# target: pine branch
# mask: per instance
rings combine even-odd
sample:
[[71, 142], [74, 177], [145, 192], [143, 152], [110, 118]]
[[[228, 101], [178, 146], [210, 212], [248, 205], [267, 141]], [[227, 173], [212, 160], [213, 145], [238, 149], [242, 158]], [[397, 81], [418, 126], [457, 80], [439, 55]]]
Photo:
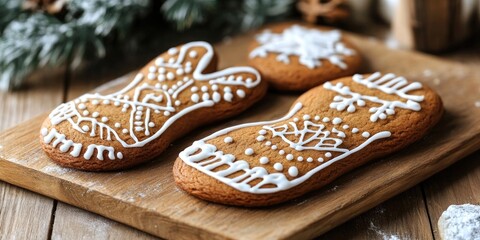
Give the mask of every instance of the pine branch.
[[55, 17], [44, 13], [36, 13], [32, 14], [22, 13], [7, 25], [0, 39], [0, 89], [10, 89], [19, 87], [26, 76], [36, 69], [47, 66], [58, 66], [64, 64], [70, 64], [74, 67], [79, 65], [82, 60], [89, 54], [98, 58], [105, 57], [105, 47], [103, 42], [105, 38], [115, 32], [121, 39], [125, 37], [130, 29], [135, 19], [146, 11], [150, 0], [85, 0], [83, 1], [69, 1], [68, 10], [65, 21], [61, 21]]
[[12, 21], [4, 31], [2, 38], [0, 38], [0, 67], [3, 71], [0, 74], [0, 88], [4, 89], [18, 87], [26, 76], [35, 69], [46, 66], [57, 66], [65, 63], [70, 56], [78, 62], [83, 58], [87, 50], [94, 50], [96, 57], [103, 57], [105, 53], [104, 47], [100, 37], [95, 35], [93, 29], [72, 23], [64, 24], [54, 17], [38, 13], [29, 16], [23, 15], [17, 20]]
[[[101, 36], [108, 36], [113, 30], [117, 31], [120, 38], [124, 38], [130, 29], [131, 25], [137, 17], [145, 14], [150, 4], [150, 0], [82, 0], [80, 1], [70, 1], [67, 7], [69, 13], [66, 17], [67, 21], [74, 21], [79, 25], [93, 26], [95, 29], [95, 33]], [[81, 16], [77, 18], [78, 14]]]
[[5, 27], [14, 19], [20, 15], [22, 1], [20, 0], [0, 0], [0, 33], [2, 33]]
[[260, 26], [267, 22], [283, 17], [287, 16], [291, 11], [294, 1], [295, 0], [244, 0], [242, 8], [242, 14], [239, 14], [236, 16], [240, 16], [240, 28], [243, 32]]
[[190, 28], [194, 25], [204, 23], [216, 9], [219, 0], [166, 0], [161, 9], [167, 20], [174, 23], [177, 29], [178, 30], [182, 31]]

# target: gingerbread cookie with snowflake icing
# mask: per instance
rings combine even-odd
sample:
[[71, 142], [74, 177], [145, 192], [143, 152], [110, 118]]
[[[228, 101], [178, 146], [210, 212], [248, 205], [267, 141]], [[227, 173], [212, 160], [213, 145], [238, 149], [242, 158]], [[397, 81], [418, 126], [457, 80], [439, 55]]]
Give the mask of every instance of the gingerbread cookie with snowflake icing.
[[232, 116], [241, 112], [263, 97], [267, 87], [256, 70], [250, 67], [233, 67], [216, 71], [217, 60], [212, 46], [205, 42], [192, 42], [178, 47], [172, 48], [149, 63], [139, 71], [129, 84], [119, 91], [106, 95], [97, 93], [84, 95], [72, 101], [62, 104], [52, 111], [41, 127], [40, 137], [43, 148], [51, 159], [63, 166], [87, 170], [109, 170], [125, 168], [141, 163], [158, 155], [166, 149], [172, 141], [184, 135], [196, 127]]
[[319, 85], [327, 81], [351, 75], [357, 71], [361, 64], [361, 58], [359, 52], [339, 30], [330, 29], [321, 27], [302, 24], [282, 23], [270, 26], [255, 35], [255, 39], [250, 46], [249, 57], [249, 64], [255, 67], [261, 73], [264, 80], [269, 82], [271, 86], [279, 90], [298, 91], [306, 90]]
[[418, 82], [410, 82], [393, 74], [374, 73], [370, 75], [356, 75], [339, 79], [315, 88], [300, 96], [285, 116], [277, 120], [248, 123], [221, 130], [194, 143], [179, 154], [173, 169], [175, 180], [178, 186], [194, 196], [204, 199], [225, 204], [245, 206], [260, 206], [276, 204], [291, 199], [320, 188], [345, 173], [367, 162], [395, 152], [420, 139], [438, 122], [443, 112], [441, 100], [434, 91]]

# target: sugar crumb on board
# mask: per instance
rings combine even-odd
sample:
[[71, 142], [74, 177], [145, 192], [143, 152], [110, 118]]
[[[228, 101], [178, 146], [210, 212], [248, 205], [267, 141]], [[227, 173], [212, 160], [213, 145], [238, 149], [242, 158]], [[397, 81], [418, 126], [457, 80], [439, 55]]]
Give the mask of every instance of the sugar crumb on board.
[[333, 192], [337, 191], [338, 187], [338, 185], [336, 185], [334, 186], [328, 190], [326, 191], [329, 192]]
[[431, 77], [433, 74], [432, 70], [428, 69], [425, 69], [423, 72], [423, 76], [427, 77]]
[[385, 45], [390, 49], [400, 49], [400, 46], [398, 42], [393, 36], [393, 35], [390, 34], [386, 39], [385, 41]]

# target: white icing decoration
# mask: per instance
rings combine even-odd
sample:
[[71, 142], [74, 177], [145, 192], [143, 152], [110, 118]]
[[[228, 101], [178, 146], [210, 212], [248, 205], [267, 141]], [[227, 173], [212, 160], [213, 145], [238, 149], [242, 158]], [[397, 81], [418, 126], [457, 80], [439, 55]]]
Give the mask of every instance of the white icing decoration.
[[114, 148], [112, 147], [102, 145], [90, 144], [87, 148], [83, 156], [86, 160], [89, 160], [91, 158], [95, 151], [96, 149], [97, 153], [96, 158], [99, 160], [104, 160], [104, 158], [103, 156], [105, 151], [110, 160], [114, 160], [115, 159]]
[[270, 160], [266, 157], [261, 157], [259, 161], [261, 164], [267, 164], [269, 161]]
[[233, 142], [233, 138], [231, 137], [225, 137], [224, 140], [225, 143], [232, 143]]
[[265, 137], [263, 136], [259, 136], [255, 139], [258, 141], [262, 141], [265, 140]]
[[[291, 122], [278, 126], [263, 126], [263, 128], [268, 130], [272, 132], [272, 137], [280, 137], [289, 147], [294, 149], [298, 151], [308, 150], [327, 151], [334, 150], [342, 152], [347, 152], [347, 149], [340, 149], [338, 148], [344, 141], [333, 136], [331, 136], [334, 131], [326, 129], [325, 124], [317, 124], [312, 122], [308, 120], [304, 120], [303, 124], [303, 128], [299, 129], [296, 122]], [[293, 142], [289, 136], [295, 136], [296, 142]]]
[[171, 48], [168, 50], [168, 54], [173, 55], [174, 55], [179, 51], [175, 48]]
[[282, 171], [283, 169], [283, 165], [280, 163], [275, 163], [273, 167], [274, 167], [274, 169], [278, 171]]
[[[254, 69], [250, 67], [233, 67], [215, 72], [204, 73], [204, 71], [211, 63], [214, 53], [212, 46], [205, 42], [190, 42], [176, 49], [175, 58], [170, 58], [167, 63], [164, 58], [157, 58], [152, 65], [147, 66], [149, 73], [145, 76], [139, 72], [126, 87], [119, 91], [108, 95], [94, 94], [86, 94], [73, 101], [62, 104], [50, 113], [49, 117], [53, 127], [67, 120], [73, 129], [79, 132], [105, 140], [114, 140], [119, 142], [124, 148], [141, 147], [162, 135], [172, 124], [182, 117], [196, 110], [213, 106], [223, 100], [231, 102], [240, 100], [240, 97], [233, 96], [232, 89], [245, 91], [256, 86], [260, 83], [260, 74]], [[94, 110], [102, 110], [92, 105], [92, 116], [87, 116], [89, 112], [83, 108], [88, 101], [93, 104], [101, 102], [121, 107], [121, 110], [110, 114]], [[194, 64], [187, 60], [192, 51], [201, 50], [202, 54], [194, 53], [197, 59]], [[154, 114], [164, 114], [162, 122], [153, 123], [151, 120]], [[190, 93], [196, 91], [200, 85], [208, 90], [202, 96]], [[123, 116], [126, 120], [124, 129], [111, 119], [117, 119]], [[218, 90], [230, 89], [222, 95], [218, 92], [207, 93], [210, 86]], [[162, 75], [170, 81], [166, 81], [161, 84], [157, 81], [157, 73], [160, 80]], [[239, 75], [248, 75], [250, 81], [236, 79]], [[87, 132], [79, 126], [89, 125]], [[147, 80], [149, 75], [154, 75], [154, 81]], [[181, 102], [180, 99], [188, 99], [192, 101]], [[189, 76], [179, 76], [188, 72]], [[155, 124], [159, 127], [152, 129]], [[233, 80], [228, 78], [234, 76]], [[101, 119], [94, 119], [101, 116]], [[109, 146], [104, 146], [106, 150]]]
[[[294, 122], [289, 122], [276, 127], [275, 124], [292, 118], [302, 107], [302, 103], [297, 103], [285, 117], [276, 120], [243, 124], [231, 127], [218, 131], [203, 139], [195, 142], [179, 154], [179, 157], [188, 165], [240, 191], [258, 194], [271, 193], [285, 190], [298, 185], [308, 179], [316, 173], [342, 159], [361, 150], [371, 143], [380, 139], [391, 137], [390, 131], [382, 131], [373, 135], [357, 146], [353, 146], [349, 149], [343, 148], [335, 143], [342, 141], [326, 134], [326, 127], [315, 124], [306, 119], [303, 124], [308, 126], [299, 130], [297, 126]], [[272, 131], [272, 138], [279, 137], [290, 146], [291, 151], [298, 153], [303, 152], [300, 150], [295, 150], [299, 145], [301, 149], [308, 149], [325, 152], [331, 159], [323, 163], [322, 157], [317, 159], [321, 164], [307, 172], [297, 176], [290, 180], [282, 172], [278, 172], [283, 170], [283, 165], [275, 163], [274, 168], [277, 172], [269, 173], [268, 170], [261, 166], [250, 167], [250, 165], [247, 161], [237, 159], [234, 155], [219, 151], [216, 146], [206, 143], [207, 141], [247, 127], [258, 127]], [[331, 143], [323, 141], [323, 145], [316, 142], [322, 142], [322, 138], [317, 136], [322, 135], [338, 140]], [[297, 134], [295, 143], [288, 138], [284, 139], [285, 133]], [[243, 173], [233, 178], [226, 177], [231, 174], [239, 171]], [[213, 169], [224, 165], [228, 167], [217, 171]], [[256, 184], [250, 185], [249, 183], [259, 178]], [[316, 144], [310, 144], [306, 145], [307, 141], [315, 141]], [[288, 153], [287, 157], [293, 159], [293, 154]], [[307, 137], [306, 132], [311, 132]], [[282, 133], [275, 136], [273, 135], [276, 133]], [[289, 130], [290, 126], [294, 130]], [[262, 187], [268, 185], [270, 187]], [[332, 153], [335, 153], [334, 158]]]
[[238, 89], [236, 92], [237, 96], [241, 97], [239, 98], [244, 98], [246, 95], [245, 91], [241, 89]]
[[191, 99], [194, 103], [198, 103], [200, 99], [199, 95], [197, 94], [193, 94], [191, 95]]
[[293, 166], [288, 169], [288, 173], [291, 177], [295, 177], [298, 176], [298, 168], [294, 166]]
[[228, 102], [231, 102], [233, 97], [233, 96], [234, 95], [229, 92], [225, 92], [224, 95], [224, 100]]
[[72, 148], [71, 152], [70, 150], [70, 155], [74, 157], [78, 157], [82, 148], [82, 144], [80, 143], [76, 143], [71, 140], [67, 139], [65, 135], [63, 134], [58, 133], [56, 129], [52, 128], [49, 132], [47, 128], [42, 128], [41, 133], [42, 134], [44, 143], [48, 144], [52, 143], [50, 144], [55, 148], [61, 143], [62, 145], [58, 147], [61, 152], [66, 152]]
[[213, 101], [217, 103], [221, 100], [221, 96], [218, 92], [214, 92], [212, 96]]
[[334, 118], [332, 121], [333, 124], [337, 125], [341, 123], [342, 123], [342, 119], [341, 119], [337, 117], [338, 118]]
[[381, 99], [376, 96], [363, 95], [359, 93], [352, 92], [349, 87], [340, 82], [334, 85], [327, 81], [323, 86], [327, 89], [341, 94], [334, 97], [333, 101], [330, 105], [330, 107], [339, 111], [356, 112], [356, 106], [363, 107], [367, 101], [381, 105], [372, 107], [368, 111], [373, 114], [370, 117], [370, 121], [375, 122], [379, 119], [386, 119], [388, 115], [395, 115], [395, 108], [401, 108], [414, 111], [420, 111], [421, 107], [420, 102], [424, 100], [424, 96], [414, 95], [407, 94], [410, 91], [417, 90], [422, 88], [421, 84], [417, 82], [410, 83], [403, 77], [398, 77], [391, 73], [383, 75], [377, 72], [364, 79], [359, 73], [351, 78], [356, 82], [369, 88], [379, 90], [387, 94], [394, 95], [406, 100], [405, 102], [396, 100], [393, 101]]
[[245, 154], [248, 155], [253, 155], [254, 154], [254, 150], [252, 148], [248, 148], [245, 150]]
[[251, 58], [259, 57], [264, 58], [270, 53], [278, 54], [276, 60], [286, 64], [290, 63], [290, 56], [298, 56], [299, 63], [311, 69], [321, 66], [321, 60], [326, 60], [342, 69], [346, 69], [347, 65], [343, 61], [343, 56], [349, 56], [354, 54], [353, 50], [346, 47], [341, 40], [341, 32], [336, 30], [328, 31], [323, 31], [315, 29], [309, 29], [298, 25], [294, 25], [284, 30], [281, 34], [273, 33], [268, 30], [256, 36], [256, 41], [261, 44], [248, 55]]

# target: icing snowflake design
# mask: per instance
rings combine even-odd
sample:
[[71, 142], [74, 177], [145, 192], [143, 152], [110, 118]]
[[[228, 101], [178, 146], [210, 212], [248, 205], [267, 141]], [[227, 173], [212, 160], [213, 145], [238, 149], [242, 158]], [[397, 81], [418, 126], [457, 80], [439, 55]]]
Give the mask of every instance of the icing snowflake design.
[[[97, 138], [99, 142], [106, 143], [110, 141], [119, 141], [124, 148], [141, 147], [162, 135], [174, 122], [183, 116], [195, 110], [213, 106], [222, 101], [231, 102], [240, 100], [246, 96], [246, 89], [256, 87], [260, 81], [260, 75], [255, 69], [248, 67], [234, 67], [210, 73], [203, 73], [210, 63], [214, 54], [212, 46], [205, 42], [190, 42], [178, 48], [171, 48], [166, 56], [159, 57], [149, 66], [147, 74], [138, 73], [131, 83], [122, 90], [108, 95], [94, 94], [86, 94], [73, 101], [61, 105], [49, 114], [51, 125], [55, 126], [67, 120], [75, 131]], [[64, 134], [59, 132], [54, 128], [49, 130], [45, 128], [40, 131], [44, 138], [44, 142], [54, 146], [61, 145], [59, 149], [63, 152], [70, 151], [71, 156], [78, 157], [82, 149], [86, 149], [83, 158], [89, 160], [96, 150], [98, 159], [103, 160], [104, 153], [110, 160], [123, 158], [123, 154], [107, 145], [101, 145], [91, 144], [87, 146], [72, 141]], [[125, 125], [112, 119], [127, 118], [129, 122]], [[154, 116], [164, 119], [161, 123], [152, 121]]]
[[[303, 115], [302, 120], [293, 116], [303, 107], [301, 103], [297, 103], [285, 117], [272, 121], [242, 124], [219, 131], [201, 140], [194, 143], [179, 154], [180, 158], [187, 164], [208, 175], [240, 191], [257, 194], [272, 193], [288, 189], [302, 183], [318, 172], [334, 163], [343, 159], [356, 152], [361, 150], [373, 142], [391, 136], [390, 131], [382, 131], [372, 135], [368, 132], [362, 132], [357, 128], [352, 128], [345, 124], [341, 126], [342, 120], [338, 118], [330, 119], [325, 117], [315, 116]], [[254, 156], [258, 149], [248, 148], [244, 152], [247, 156], [258, 157], [258, 164], [250, 163], [220, 150], [214, 145], [206, 143], [207, 140], [223, 136], [225, 143], [232, 144], [234, 140], [228, 134], [239, 129], [257, 127], [259, 135], [255, 138], [257, 142], [261, 142], [263, 146], [278, 153], [277, 157], [285, 159], [291, 163], [288, 169], [281, 163], [262, 155]], [[343, 141], [348, 138], [350, 134], [361, 134], [364, 141], [358, 145], [347, 148], [342, 145]], [[300, 173], [296, 165], [301, 163], [310, 165], [310, 170], [305, 173]], [[324, 157], [315, 159], [303, 151], [315, 151], [322, 152]], [[279, 138], [289, 147], [283, 148], [272, 143], [272, 140]], [[263, 165], [271, 164], [274, 170], [270, 173]], [[230, 175], [239, 172], [234, 178]], [[287, 120], [287, 123], [276, 125]], [[221, 170], [215, 170], [222, 166]]]
[[293, 25], [279, 34], [273, 33], [267, 30], [256, 36], [256, 41], [261, 44], [249, 54], [250, 58], [260, 57], [264, 58], [269, 53], [275, 53], [279, 55], [275, 59], [286, 64], [290, 63], [289, 56], [299, 56], [299, 63], [311, 69], [321, 66], [321, 60], [326, 60], [342, 69], [346, 69], [347, 65], [342, 60], [343, 56], [349, 56], [354, 54], [354, 51], [348, 48], [341, 41], [341, 34], [338, 30], [326, 31], [305, 28], [298, 25]]
[[368, 110], [371, 114], [370, 121], [375, 122], [379, 119], [385, 119], [389, 116], [395, 114], [395, 109], [400, 108], [415, 111], [421, 110], [420, 102], [424, 101], [424, 96], [421, 96], [408, 94], [409, 91], [417, 90], [422, 88], [421, 83], [417, 82], [410, 83], [403, 77], [398, 77], [391, 73], [383, 75], [377, 72], [364, 79], [362, 75], [357, 74], [353, 76], [354, 82], [361, 84], [371, 89], [376, 89], [388, 94], [392, 94], [402, 98], [406, 101], [394, 101], [384, 100], [374, 96], [369, 96], [354, 92], [347, 86], [344, 86], [343, 83], [338, 83], [334, 85], [327, 81], [323, 86], [325, 88], [341, 94], [334, 97], [333, 101], [330, 105], [330, 108], [340, 111], [355, 112], [357, 107], [363, 107], [366, 105], [366, 101], [378, 104], [379, 106], [372, 107]]
[[[299, 129], [296, 122], [291, 122], [278, 126], [264, 126], [263, 128], [271, 131], [273, 137], [279, 137], [292, 148], [298, 151], [308, 150], [327, 151], [333, 151], [346, 152], [348, 149], [340, 149], [339, 147], [344, 141], [340, 139], [346, 137], [345, 133], [333, 127], [330, 131], [326, 129], [325, 125], [323, 124], [314, 123], [306, 119], [303, 123], [303, 128]], [[332, 136], [336, 133], [336, 137]]]

